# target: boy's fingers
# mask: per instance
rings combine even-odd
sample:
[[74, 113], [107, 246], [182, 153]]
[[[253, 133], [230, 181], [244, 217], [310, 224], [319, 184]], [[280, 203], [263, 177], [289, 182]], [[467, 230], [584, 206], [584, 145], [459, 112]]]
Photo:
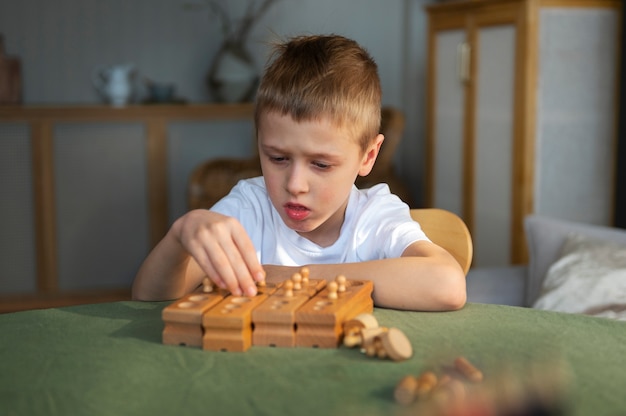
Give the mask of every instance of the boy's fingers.
[[236, 285], [240, 292], [248, 296], [254, 296], [257, 292], [256, 285], [254, 281], [244, 257], [247, 253], [240, 248], [237, 241], [232, 241], [232, 244], [228, 244], [224, 247], [222, 247], [228, 258], [233, 275], [235, 281], [226, 283], [229, 284]]
[[213, 240], [206, 242], [206, 245], [190, 251], [190, 252], [206, 275], [221, 288], [227, 289], [236, 296], [240, 294], [239, 286], [233, 272], [230, 260], [220, 244]]
[[235, 234], [234, 239], [235, 244], [239, 247], [239, 252], [241, 255], [243, 261], [246, 266], [248, 274], [250, 275], [254, 282], [264, 281], [265, 277], [265, 273], [258, 259], [255, 247], [247, 234], [243, 233]]

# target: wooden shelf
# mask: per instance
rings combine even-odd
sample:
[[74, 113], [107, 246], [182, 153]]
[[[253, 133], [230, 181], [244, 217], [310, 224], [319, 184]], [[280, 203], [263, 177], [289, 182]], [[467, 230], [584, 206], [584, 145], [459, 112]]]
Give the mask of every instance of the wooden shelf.
[[36, 267], [36, 293], [20, 295], [0, 295], [0, 312], [111, 300], [130, 299], [130, 293], [128, 289], [66, 293], [59, 288], [58, 279], [56, 206], [54, 156], [55, 125], [59, 123], [77, 122], [82, 123], [104, 123], [127, 122], [143, 124], [145, 137], [145, 151], [147, 163], [147, 190], [149, 217], [149, 242], [152, 247], [166, 234], [168, 228], [167, 145], [168, 123], [184, 121], [247, 120], [253, 119], [254, 107], [252, 103], [240, 104], [152, 104], [117, 107], [101, 105], [69, 105], [65, 106], [45, 105], [0, 106], [0, 123], [26, 123], [29, 127], [31, 148], [34, 206]]
[[138, 121], [150, 119], [162, 119], [167, 121], [188, 120], [214, 120], [243, 119], [252, 117], [254, 108], [253, 103], [243, 104], [170, 104], [132, 105], [121, 107], [117, 107], [97, 105], [80, 105], [58, 106], [37, 105], [15, 106], [0, 106], [0, 121], [35, 121], [45, 119], [53, 122], [82, 121], [94, 122], [101, 121]]

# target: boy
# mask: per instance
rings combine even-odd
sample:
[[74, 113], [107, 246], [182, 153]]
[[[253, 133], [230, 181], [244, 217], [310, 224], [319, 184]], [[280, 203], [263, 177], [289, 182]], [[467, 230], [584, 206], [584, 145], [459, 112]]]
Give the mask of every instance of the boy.
[[285, 280], [306, 264], [312, 277], [333, 279], [339, 274], [358, 279], [371, 280], [374, 284], [373, 298], [376, 306], [412, 310], [452, 310], [461, 308], [466, 300], [465, 277], [459, 265], [448, 252], [429, 241], [417, 223], [411, 219], [408, 206], [381, 184], [367, 190], [358, 190], [354, 185], [357, 175], [365, 176], [371, 171], [384, 137], [378, 133], [380, 124], [381, 90], [375, 62], [356, 42], [340, 36], [309, 36], [296, 38], [276, 47], [275, 57], [261, 80], [256, 101], [255, 118], [258, 146], [263, 176], [239, 182], [228, 195], [209, 210], [193, 210], [179, 218], [141, 266], [133, 285], [133, 298], [144, 300], [161, 300], [177, 298], [196, 289], [206, 275], [217, 285], [237, 295], [254, 296], [257, 282]]

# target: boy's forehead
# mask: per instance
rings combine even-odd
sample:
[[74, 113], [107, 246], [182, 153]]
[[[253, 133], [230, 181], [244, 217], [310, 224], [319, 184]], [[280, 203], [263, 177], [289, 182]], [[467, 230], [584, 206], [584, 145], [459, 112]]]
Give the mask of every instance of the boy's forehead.
[[[289, 115], [283, 115], [276, 113], [271, 113], [258, 117], [259, 124], [257, 127], [257, 137], [259, 145], [270, 148], [279, 149], [286, 145], [289, 147], [293, 144], [300, 143], [299, 146], [304, 145], [310, 141], [309, 145], [313, 146], [325, 143], [331, 146], [321, 153], [342, 153], [349, 150], [343, 146], [354, 146], [358, 149], [360, 149], [359, 143], [353, 131], [345, 126], [340, 126], [332, 122], [330, 117], [326, 118], [311, 120], [304, 120], [298, 121]], [[317, 148], [309, 150], [313, 152], [323, 150]], [[286, 129], [281, 132], [282, 127]], [[301, 129], [301, 136], [299, 130]]]
[[317, 125], [327, 130], [336, 132], [336, 133], [345, 137], [356, 139], [354, 132], [354, 129], [349, 128], [348, 123], [343, 123], [338, 121], [329, 115], [321, 114], [317, 116], [304, 118], [297, 120], [291, 113], [284, 114], [274, 111], [267, 111], [260, 114], [259, 116], [257, 128], [259, 130], [269, 127], [271, 123], [281, 119], [288, 118], [293, 123], [292, 127], [298, 128], [298, 124], [305, 128], [311, 125]]

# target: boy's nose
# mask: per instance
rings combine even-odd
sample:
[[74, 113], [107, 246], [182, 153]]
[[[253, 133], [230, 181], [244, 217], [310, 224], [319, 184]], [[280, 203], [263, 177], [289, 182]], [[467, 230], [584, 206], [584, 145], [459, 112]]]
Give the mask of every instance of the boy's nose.
[[304, 168], [295, 164], [293, 164], [288, 174], [286, 186], [289, 193], [294, 195], [304, 193], [308, 191], [308, 182], [306, 178], [306, 172]]

